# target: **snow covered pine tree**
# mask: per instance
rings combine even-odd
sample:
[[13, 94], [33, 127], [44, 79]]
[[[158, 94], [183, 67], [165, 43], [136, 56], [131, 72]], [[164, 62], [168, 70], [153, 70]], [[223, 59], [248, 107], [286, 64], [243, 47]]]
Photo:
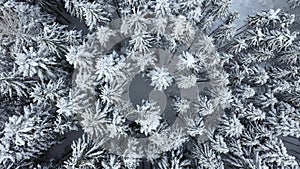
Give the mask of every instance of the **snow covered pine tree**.
[[[116, 169], [120, 168], [195, 169], [249, 168], [254, 169], [300, 168], [298, 159], [290, 154], [281, 140], [282, 136], [300, 137], [300, 46], [298, 32], [289, 29], [298, 18], [279, 9], [272, 9], [260, 12], [248, 17], [243, 26], [235, 25], [239, 13], [230, 9], [231, 0], [60, 0], [55, 1], [37, 0], [0, 0], [0, 168], [11, 169], [33, 168], [40, 169], [66, 168], [71, 169]], [[64, 157], [52, 158], [49, 154], [53, 146], [60, 145], [60, 137], [72, 131], [84, 131], [83, 135], [66, 148], [72, 151], [64, 153]], [[142, 91], [147, 96], [134, 104], [133, 99], [131, 83], [138, 76], [148, 84]], [[88, 27], [87, 36], [62, 23], [69, 20], [64, 17], [73, 15]], [[148, 89], [160, 94], [167, 100], [165, 104], [154, 99]], [[300, 2], [293, 0], [287, 0], [291, 7], [298, 8]], [[55, 13], [63, 13], [64, 22], [54, 16]]]

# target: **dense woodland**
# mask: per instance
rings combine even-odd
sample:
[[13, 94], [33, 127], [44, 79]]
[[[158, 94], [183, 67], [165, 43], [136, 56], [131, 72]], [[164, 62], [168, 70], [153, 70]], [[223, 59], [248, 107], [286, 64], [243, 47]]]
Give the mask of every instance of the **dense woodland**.
[[[271, 9], [258, 12], [246, 18], [243, 25], [237, 25], [236, 21], [239, 17], [239, 11], [231, 11], [232, 0], [62, 0], [0, 0], [0, 168], [11, 169], [56, 169], [60, 168], [75, 169], [116, 169], [120, 168], [191, 169], [249, 169], [300, 169], [299, 155], [290, 152], [284, 143], [287, 138], [300, 139], [300, 67], [299, 16], [292, 12], [300, 10], [299, 0], [288, 0], [289, 9]], [[135, 93], [130, 86], [133, 79], [139, 75], [148, 82], [144, 93]], [[167, 101], [165, 111], [162, 111], [161, 103], [148, 99], [147, 87], [164, 95]], [[138, 104], [133, 104], [130, 99], [144, 94], [147, 99], [140, 100]]]

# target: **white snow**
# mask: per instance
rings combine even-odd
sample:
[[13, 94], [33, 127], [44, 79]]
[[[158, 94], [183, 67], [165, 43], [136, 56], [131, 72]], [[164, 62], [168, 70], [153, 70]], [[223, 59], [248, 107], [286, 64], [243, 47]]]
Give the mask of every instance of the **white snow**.
[[239, 26], [243, 25], [243, 23], [247, 17], [248, 15], [252, 15], [258, 12], [265, 10], [273, 9], [275, 10], [279, 8], [283, 8], [288, 6], [287, 5], [286, 0], [234, 0], [232, 1], [232, 5], [231, 7], [232, 11], [236, 10], [237, 11], [240, 13], [240, 17], [237, 21], [236, 24]]

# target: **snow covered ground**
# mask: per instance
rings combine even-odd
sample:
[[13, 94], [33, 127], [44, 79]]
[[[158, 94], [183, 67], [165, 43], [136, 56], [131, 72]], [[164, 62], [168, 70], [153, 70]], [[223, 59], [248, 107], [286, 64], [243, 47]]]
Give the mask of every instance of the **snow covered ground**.
[[287, 7], [287, 3], [286, 0], [233, 0], [232, 3], [232, 10], [235, 10], [239, 12], [240, 14], [240, 18], [237, 22], [237, 25], [242, 25], [244, 21], [247, 17], [249, 15], [251, 15], [264, 10], [274, 9], [283, 8]]

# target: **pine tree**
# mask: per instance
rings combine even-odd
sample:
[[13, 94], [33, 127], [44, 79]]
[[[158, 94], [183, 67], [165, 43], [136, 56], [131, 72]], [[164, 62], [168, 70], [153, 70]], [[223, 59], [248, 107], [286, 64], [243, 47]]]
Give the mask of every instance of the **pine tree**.
[[[299, 77], [300, 55], [299, 33], [293, 28], [299, 17], [279, 9], [261, 11], [248, 17], [242, 25], [235, 25], [240, 12], [231, 11], [231, 0], [93, 0], [64, 0], [56, 4], [59, 1], [29, 0], [25, 1], [0, 0], [0, 168], [128, 168], [133, 169], [147, 162], [153, 168], [168, 169], [203, 168], [299, 168], [299, 163], [295, 157], [290, 155], [280, 137], [300, 137], [300, 102]], [[130, 82], [138, 75], [142, 75], [154, 90], [158, 90], [167, 97], [166, 110], [161, 109], [158, 102], [146, 99], [135, 105], [130, 102]], [[52, 146], [60, 144], [58, 139], [68, 132], [81, 130], [85, 133], [68, 147], [72, 150], [61, 160], [46, 158]], [[64, 6], [57, 12], [71, 15], [84, 22], [88, 28], [86, 36], [62, 23], [52, 15], [55, 9], [46, 9], [60, 4]], [[293, 8], [299, 8], [299, 1], [288, 0], [288, 4]]]

